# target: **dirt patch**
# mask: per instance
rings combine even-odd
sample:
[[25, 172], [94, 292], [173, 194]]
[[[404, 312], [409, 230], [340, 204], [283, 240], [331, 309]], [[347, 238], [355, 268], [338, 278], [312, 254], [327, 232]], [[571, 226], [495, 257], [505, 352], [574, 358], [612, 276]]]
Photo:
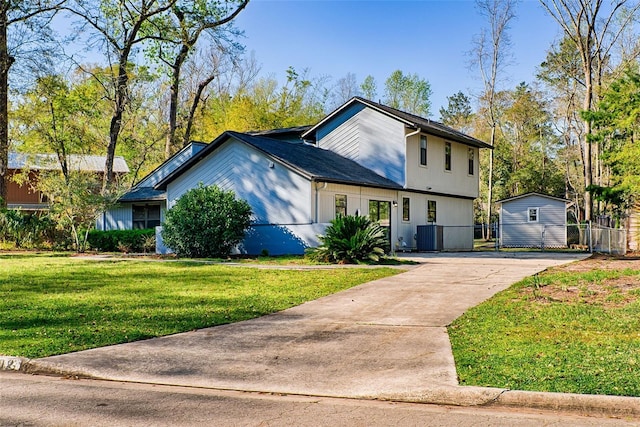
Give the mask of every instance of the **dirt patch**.
[[[522, 290], [522, 292], [541, 302], [554, 302], [581, 303], [615, 308], [623, 306], [640, 299], [640, 275], [634, 274], [610, 279], [606, 279], [596, 282], [576, 279], [576, 282], [569, 285], [563, 284], [545, 284], [543, 278], [539, 286], [533, 285]], [[582, 273], [595, 270], [618, 271], [631, 270], [640, 271], [640, 256], [633, 254], [625, 256], [614, 256], [596, 254], [585, 260], [549, 269], [549, 273], [568, 272]]]

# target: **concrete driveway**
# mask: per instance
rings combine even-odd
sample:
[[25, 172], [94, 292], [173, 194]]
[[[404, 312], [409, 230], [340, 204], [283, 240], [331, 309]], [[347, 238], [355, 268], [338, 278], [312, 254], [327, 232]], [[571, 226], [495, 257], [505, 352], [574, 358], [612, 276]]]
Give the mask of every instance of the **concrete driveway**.
[[393, 398], [410, 395], [416, 396], [445, 387], [458, 386], [457, 378], [446, 326], [468, 309], [523, 278], [550, 267], [585, 258], [586, 254], [542, 253], [487, 253], [424, 254], [410, 256], [422, 262], [420, 266], [402, 274], [368, 283], [271, 315], [248, 321], [159, 338], [34, 360], [30, 364], [30, 369], [83, 375], [103, 379], [238, 390], [340, 397]]

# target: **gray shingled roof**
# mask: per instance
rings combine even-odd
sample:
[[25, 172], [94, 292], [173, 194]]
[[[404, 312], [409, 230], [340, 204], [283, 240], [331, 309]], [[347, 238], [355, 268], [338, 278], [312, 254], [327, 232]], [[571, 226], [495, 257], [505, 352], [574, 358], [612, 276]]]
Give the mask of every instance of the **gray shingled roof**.
[[421, 129], [425, 132], [468, 145], [480, 148], [492, 148], [491, 145], [463, 133], [438, 122], [412, 114], [371, 101], [361, 97], [354, 97], [333, 112], [326, 116], [323, 120], [307, 131], [302, 134], [303, 138], [307, 138], [326, 123], [330, 121], [333, 117], [351, 105], [356, 102], [377, 110], [389, 116], [396, 118], [412, 128]]
[[134, 187], [129, 191], [121, 197], [119, 199], [120, 202], [127, 202], [150, 201], [154, 201], [165, 200], [166, 196], [165, 191], [157, 190], [152, 187]]
[[194, 157], [185, 163], [172, 174], [157, 184], [155, 188], [159, 190], [166, 190], [166, 185], [172, 181], [203, 158], [213, 151], [230, 138], [234, 138], [251, 146], [285, 164], [308, 178], [313, 180], [392, 189], [403, 189], [400, 185], [351, 160], [330, 151], [305, 144], [293, 144], [269, 138], [230, 131], [226, 131]]
[[[31, 154], [14, 152], [10, 152], [8, 158], [8, 169], [19, 170], [25, 169], [36, 170], [57, 170], [61, 169], [56, 154]], [[94, 172], [103, 172], [105, 168], [106, 156], [70, 154], [67, 156], [70, 169], [75, 170]], [[119, 156], [114, 157], [113, 170], [116, 173], [128, 173], [129, 169], [125, 159]]]

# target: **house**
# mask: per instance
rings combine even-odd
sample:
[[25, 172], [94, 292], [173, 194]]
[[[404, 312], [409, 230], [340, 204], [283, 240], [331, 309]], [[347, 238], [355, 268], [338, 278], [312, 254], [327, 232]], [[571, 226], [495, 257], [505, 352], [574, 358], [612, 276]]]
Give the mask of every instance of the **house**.
[[[30, 211], [37, 211], [47, 209], [48, 203], [45, 195], [36, 189], [36, 184], [39, 176], [42, 171], [62, 170], [56, 154], [33, 154], [10, 152], [8, 156], [7, 207], [11, 209], [18, 209]], [[70, 170], [96, 173], [101, 176], [104, 172], [106, 160], [105, 156], [70, 154], [66, 158]], [[130, 172], [126, 162], [122, 157], [116, 156], [114, 160], [113, 168], [115, 175], [123, 175]], [[16, 175], [26, 173], [27, 180], [16, 182]]]
[[[237, 196], [248, 201], [253, 211], [252, 225], [240, 249], [243, 253], [256, 254], [266, 251], [273, 255], [303, 253], [304, 249], [318, 244], [317, 237], [338, 214], [365, 214], [386, 228], [393, 249], [415, 249], [418, 225], [433, 224], [443, 227], [442, 248], [446, 250], [473, 250], [473, 202], [479, 191], [478, 156], [480, 148], [491, 148], [487, 144], [433, 121], [400, 111], [356, 96], [314, 126], [251, 133], [225, 132], [164, 176], [131, 190], [133, 194], [124, 196], [120, 214], [133, 211], [129, 199], [136, 193], [146, 197], [139, 197], [134, 203], [155, 203], [150, 197], [164, 198], [167, 208], [171, 208], [184, 193], [201, 183], [234, 190]], [[130, 228], [131, 222], [114, 220], [118, 213], [111, 211], [104, 214], [103, 229]]]
[[144, 229], [159, 226], [164, 220], [164, 215], [166, 211], [166, 198], [165, 191], [155, 189], [154, 186], [207, 145], [199, 142], [191, 142], [147, 175], [119, 199], [118, 205], [102, 215], [96, 222], [96, 229], [101, 230], [132, 229]]
[[497, 202], [500, 206], [499, 223], [500, 246], [514, 248], [562, 248], [567, 247], [567, 207], [572, 201], [565, 199], [537, 193], [529, 193], [501, 200]]

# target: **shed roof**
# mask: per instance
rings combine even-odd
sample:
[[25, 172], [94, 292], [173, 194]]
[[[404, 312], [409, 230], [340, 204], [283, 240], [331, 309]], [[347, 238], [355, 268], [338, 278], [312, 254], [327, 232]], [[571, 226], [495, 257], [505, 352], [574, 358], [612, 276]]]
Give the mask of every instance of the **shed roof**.
[[[14, 152], [10, 152], [8, 158], [8, 169], [19, 170], [27, 169], [32, 170], [60, 170], [61, 168], [56, 154], [34, 154]], [[67, 157], [69, 166], [72, 170], [92, 172], [104, 172], [106, 160], [106, 156], [70, 154]], [[129, 169], [127, 164], [123, 157], [119, 156], [114, 156], [113, 173], [128, 173]]]
[[524, 194], [496, 201], [496, 203], [503, 203], [512, 201], [528, 197], [536, 196], [550, 199], [567, 203], [572, 203], [572, 201], [567, 199], [557, 197], [540, 193], [534, 192], [530, 192]]
[[439, 136], [452, 141], [459, 142], [466, 145], [481, 148], [492, 148], [491, 145], [458, 131], [439, 122], [435, 121], [409, 113], [378, 103], [357, 96], [352, 98], [340, 107], [328, 115], [317, 124], [302, 134], [303, 139], [309, 137], [320, 128], [332, 120], [334, 117], [354, 104], [358, 103], [378, 111], [403, 123], [407, 126], [414, 129], [420, 129], [427, 133]]
[[403, 189], [400, 185], [351, 160], [330, 151], [304, 144], [292, 144], [269, 138], [230, 131], [226, 131], [196, 155], [182, 165], [155, 186], [155, 190], [165, 190], [167, 185], [231, 138], [251, 146], [311, 180], [359, 185], [381, 188], [396, 189]]

